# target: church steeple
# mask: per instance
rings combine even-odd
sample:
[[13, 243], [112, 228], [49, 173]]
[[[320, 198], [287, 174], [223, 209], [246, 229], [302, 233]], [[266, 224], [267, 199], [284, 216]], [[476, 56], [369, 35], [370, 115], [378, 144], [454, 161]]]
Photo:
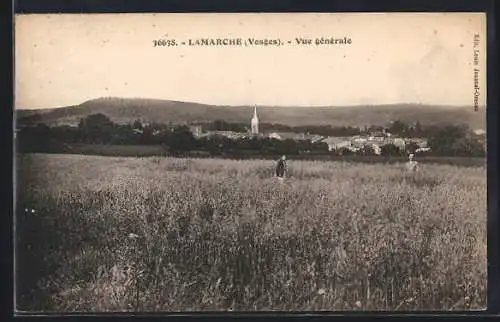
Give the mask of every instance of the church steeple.
[[258, 134], [259, 132], [258, 128], [259, 124], [259, 120], [258, 119], [256, 106], [254, 106], [254, 112], [253, 117], [251, 121], [251, 130], [252, 134]]

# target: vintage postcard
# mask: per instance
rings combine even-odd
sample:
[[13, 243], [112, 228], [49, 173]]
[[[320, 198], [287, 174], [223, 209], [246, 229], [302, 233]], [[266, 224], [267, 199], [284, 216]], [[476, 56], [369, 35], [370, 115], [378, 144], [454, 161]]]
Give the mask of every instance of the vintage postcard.
[[15, 16], [15, 297], [16, 312], [64, 312], [325, 311], [394, 311], [484, 310], [486, 306], [487, 267], [486, 78], [486, 14], [477, 13], [272, 13], [198, 14], [32, 14]]

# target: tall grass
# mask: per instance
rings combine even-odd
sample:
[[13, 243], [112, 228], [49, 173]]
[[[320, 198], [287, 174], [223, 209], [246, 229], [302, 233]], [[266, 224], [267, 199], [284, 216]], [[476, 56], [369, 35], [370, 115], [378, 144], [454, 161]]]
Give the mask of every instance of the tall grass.
[[486, 306], [486, 168], [463, 168], [446, 165], [426, 165], [420, 174], [408, 176], [401, 166], [297, 161], [289, 163], [291, 178], [282, 183], [272, 178], [274, 162], [201, 159], [196, 160], [159, 158], [119, 158], [61, 155], [20, 155], [19, 160], [17, 226], [18, 309], [70, 311], [315, 310], [440, 310], [479, 309]]

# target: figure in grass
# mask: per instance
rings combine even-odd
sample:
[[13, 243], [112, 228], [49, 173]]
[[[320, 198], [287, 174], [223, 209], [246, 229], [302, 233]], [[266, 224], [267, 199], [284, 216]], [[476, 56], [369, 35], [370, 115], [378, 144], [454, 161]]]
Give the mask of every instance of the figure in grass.
[[410, 154], [409, 155], [409, 160], [406, 164], [406, 168], [408, 172], [414, 172], [418, 171], [418, 162], [413, 159], [415, 158], [413, 153], [412, 153]]
[[286, 177], [287, 169], [288, 171], [286, 160], [286, 156], [284, 155], [277, 161], [276, 170], [276, 176], [281, 180], [282, 180]]

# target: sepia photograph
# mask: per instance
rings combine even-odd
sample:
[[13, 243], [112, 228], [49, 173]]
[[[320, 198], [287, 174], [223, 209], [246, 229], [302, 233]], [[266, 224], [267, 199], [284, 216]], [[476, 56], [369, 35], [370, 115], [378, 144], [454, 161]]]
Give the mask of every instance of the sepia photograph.
[[14, 122], [14, 309], [15, 313], [194, 312], [483, 311], [487, 304], [486, 13], [195, 13], [61, 14], [18, 14], [14, 15]]

